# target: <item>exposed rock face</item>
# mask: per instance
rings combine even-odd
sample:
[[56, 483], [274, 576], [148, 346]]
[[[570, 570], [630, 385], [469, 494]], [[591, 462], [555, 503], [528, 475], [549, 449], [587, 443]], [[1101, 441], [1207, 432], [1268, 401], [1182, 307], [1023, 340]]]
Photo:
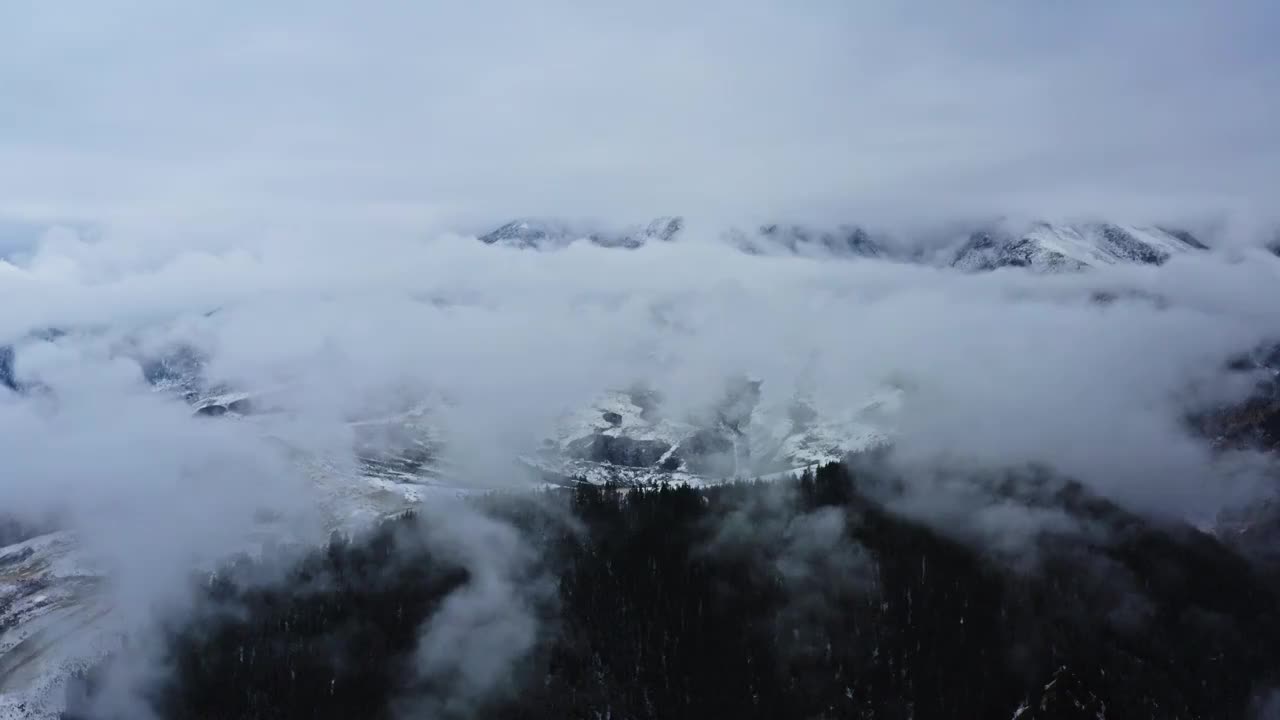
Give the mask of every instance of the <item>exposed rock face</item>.
[[623, 436], [614, 436], [602, 434], [594, 434], [571, 442], [567, 450], [571, 456], [579, 459], [628, 467], [647, 467], [656, 465], [671, 451], [672, 445], [660, 439], [634, 439]]
[[481, 242], [492, 245], [499, 245], [524, 249], [551, 249], [565, 246], [577, 239], [585, 237], [564, 223], [547, 220], [523, 219], [510, 222], [479, 238]]
[[218, 404], [210, 404], [198, 408], [195, 412], [196, 415], [210, 417], [219, 417], [226, 414], [229, 410], [227, 406]]

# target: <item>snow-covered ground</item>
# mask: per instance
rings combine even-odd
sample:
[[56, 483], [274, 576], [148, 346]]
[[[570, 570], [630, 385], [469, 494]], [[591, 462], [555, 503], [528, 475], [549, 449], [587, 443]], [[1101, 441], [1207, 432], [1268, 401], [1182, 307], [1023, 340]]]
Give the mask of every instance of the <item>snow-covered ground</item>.
[[85, 561], [85, 553], [73, 534], [55, 531], [0, 549], [0, 720], [52, 717], [63, 707], [63, 682], [69, 674], [94, 662], [113, 646], [111, 608], [98, 589], [103, 580], [101, 572]]

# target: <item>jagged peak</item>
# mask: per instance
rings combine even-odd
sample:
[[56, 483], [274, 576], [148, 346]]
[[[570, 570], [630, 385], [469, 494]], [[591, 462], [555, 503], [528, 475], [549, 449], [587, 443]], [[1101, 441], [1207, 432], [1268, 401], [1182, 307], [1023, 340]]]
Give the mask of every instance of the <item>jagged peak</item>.
[[551, 246], [561, 247], [567, 245], [577, 239], [586, 237], [590, 234], [582, 231], [563, 221], [540, 218], [519, 218], [508, 222], [490, 232], [479, 237], [479, 241], [492, 245], [501, 245], [525, 249], [546, 249]]

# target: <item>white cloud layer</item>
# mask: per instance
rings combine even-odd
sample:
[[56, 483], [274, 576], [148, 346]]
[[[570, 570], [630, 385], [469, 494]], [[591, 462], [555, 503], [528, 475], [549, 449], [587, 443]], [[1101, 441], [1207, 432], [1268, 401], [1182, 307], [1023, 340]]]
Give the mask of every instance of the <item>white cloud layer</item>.
[[[203, 423], [149, 395], [137, 364], [120, 356], [126, 336], [154, 348], [181, 341], [210, 353], [209, 375], [245, 389], [280, 388], [301, 443], [342, 445], [345, 419], [395, 395], [443, 393], [457, 401], [447, 420], [476, 482], [502, 479], [509, 458], [540, 440], [559, 412], [586, 404], [596, 393], [643, 379], [656, 384], [677, 412], [705, 407], [721, 392], [721, 380], [740, 370], [763, 378], [765, 394], [781, 400], [802, 387], [813, 390], [820, 409], [831, 413], [859, 405], [890, 382], [911, 388], [896, 430], [904, 453], [992, 464], [1049, 463], [1140, 509], [1198, 514], [1240, 490], [1181, 423], [1188, 409], [1241, 394], [1245, 384], [1223, 377], [1227, 358], [1280, 336], [1280, 263], [1268, 255], [1208, 254], [1175, 258], [1163, 267], [1118, 267], [1050, 278], [1010, 270], [978, 275], [896, 263], [746, 256], [716, 242], [691, 241], [627, 252], [577, 245], [555, 254], [509, 250], [450, 235], [431, 242], [368, 240], [319, 255], [303, 244], [180, 254], [165, 260], [133, 256], [131, 245], [56, 236], [20, 265], [0, 264], [1, 335], [10, 339], [47, 326], [74, 330], [67, 338], [18, 347], [16, 374], [53, 387], [52, 400], [4, 398], [3, 456], [51, 468], [28, 474], [56, 496], [126, 459], [128, 476], [143, 476], [136, 453], [156, 431], [166, 453], [206, 452]], [[3, 490], [28, 498], [41, 496], [18, 475]], [[1100, 306], [1095, 292], [1142, 294]], [[210, 442], [232, 442], [228, 430], [211, 431]]]

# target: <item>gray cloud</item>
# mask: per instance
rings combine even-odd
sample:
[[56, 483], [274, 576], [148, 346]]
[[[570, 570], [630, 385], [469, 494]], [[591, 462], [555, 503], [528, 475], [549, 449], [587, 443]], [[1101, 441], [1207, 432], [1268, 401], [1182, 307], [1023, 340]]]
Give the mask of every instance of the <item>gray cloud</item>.
[[511, 526], [480, 514], [473, 508], [456, 502], [427, 508], [423, 518], [429, 540], [443, 557], [456, 562], [470, 574], [466, 583], [449, 596], [421, 629], [415, 659], [420, 681], [435, 688], [435, 693], [423, 693], [401, 700], [400, 714], [406, 717], [448, 717], [473, 715], [476, 708], [514, 691], [513, 667], [534, 649], [542, 618], [538, 611], [554, 598], [554, 588], [548, 577], [537, 574], [535, 560], [541, 549], [534, 547]]

